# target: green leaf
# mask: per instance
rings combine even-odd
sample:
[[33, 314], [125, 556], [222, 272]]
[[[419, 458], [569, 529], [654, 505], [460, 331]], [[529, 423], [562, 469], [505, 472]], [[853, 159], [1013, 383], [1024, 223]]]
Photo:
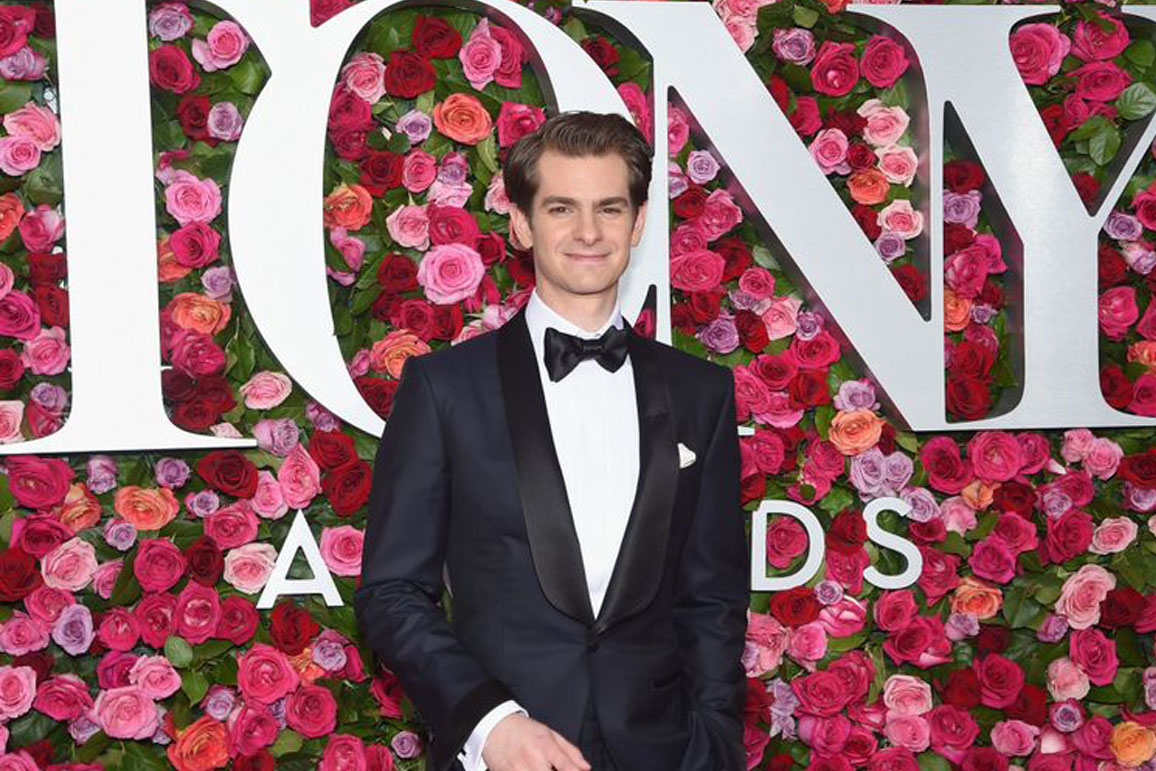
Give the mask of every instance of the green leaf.
[[181, 673], [182, 683], [182, 689], [191, 704], [195, 705], [203, 698], [209, 686], [209, 682], [205, 675], [195, 670], [188, 670]]
[[916, 756], [920, 771], [950, 771], [951, 765], [949, 761], [941, 755], [932, 751], [925, 751]]
[[498, 168], [497, 157], [497, 145], [495, 136], [492, 132], [481, 142], [477, 146], [479, 158], [485, 166], [492, 174], [496, 172]]
[[6, 547], [10, 544], [13, 525], [16, 518], [16, 511], [10, 510], [0, 517], [0, 542]]
[[9, 735], [9, 748], [24, 747], [39, 741], [45, 737], [52, 729], [56, 723], [52, 718], [36, 710], [31, 710], [20, 717], [8, 723]]
[[1129, 120], [1136, 120], [1151, 114], [1156, 107], [1156, 94], [1146, 82], [1135, 82], [1122, 92], [1116, 103], [1117, 110], [1122, 118]]
[[1119, 130], [1114, 124], [1107, 124], [1089, 140], [1089, 154], [1095, 162], [1101, 165], [1107, 165], [1116, 155], [1121, 145], [1121, 135]]
[[14, 111], [24, 106], [31, 98], [32, 92], [32, 88], [31, 84], [25, 83], [7, 83], [0, 87], [0, 113], [6, 113]]
[[193, 650], [187, 641], [178, 636], [170, 635], [166, 640], [164, 647], [165, 656], [174, 666], [179, 669], [187, 667], [193, 660]]
[[1135, 42], [1128, 46], [1124, 52], [1124, 56], [1130, 61], [1142, 67], [1147, 67], [1156, 62], [1156, 47], [1151, 40], [1142, 39]]
[[303, 742], [301, 735], [291, 730], [283, 730], [278, 735], [275, 741], [269, 748], [269, 752], [275, 757], [279, 757], [300, 750]]
[[584, 24], [576, 17], [571, 15], [562, 26], [562, 30], [573, 40], [579, 43], [589, 35]]
[[829, 405], [820, 405], [815, 412], [815, 420], [816, 428], [821, 438], [825, 440], [828, 435], [830, 425], [835, 415], [835, 410]]
[[245, 95], [254, 95], [259, 92], [266, 79], [266, 75], [261, 66], [251, 57], [247, 57], [236, 65], [229, 69], [229, 77], [234, 86]]
[[819, 508], [834, 516], [844, 509], [851, 505], [854, 501], [853, 495], [847, 490], [841, 487], [833, 487], [830, 491], [819, 503]]
[[800, 27], [811, 29], [819, 18], [819, 12], [801, 5], [796, 4], [792, 9], [792, 18]]

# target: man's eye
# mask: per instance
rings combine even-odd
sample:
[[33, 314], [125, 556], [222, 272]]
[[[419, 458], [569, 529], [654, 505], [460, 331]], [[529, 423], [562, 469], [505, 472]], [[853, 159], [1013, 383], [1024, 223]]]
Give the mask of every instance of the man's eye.
[[615, 215], [621, 213], [621, 209], [618, 207], [607, 207], [603, 209], [604, 212]]
[[563, 213], [567, 211], [567, 207], [561, 206], [554, 206], [547, 210], [551, 213]]

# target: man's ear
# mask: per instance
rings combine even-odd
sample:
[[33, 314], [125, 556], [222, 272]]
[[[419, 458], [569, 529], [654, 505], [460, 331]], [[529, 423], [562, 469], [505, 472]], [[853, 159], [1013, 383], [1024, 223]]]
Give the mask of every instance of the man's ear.
[[636, 214], [631, 236], [631, 246], [638, 246], [643, 234], [647, 210], [647, 203], [645, 200], [639, 207]]
[[510, 222], [510, 231], [515, 247], [528, 251], [533, 245], [532, 230], [527, 216], [518, 205], [511, 203], [509, 212]]

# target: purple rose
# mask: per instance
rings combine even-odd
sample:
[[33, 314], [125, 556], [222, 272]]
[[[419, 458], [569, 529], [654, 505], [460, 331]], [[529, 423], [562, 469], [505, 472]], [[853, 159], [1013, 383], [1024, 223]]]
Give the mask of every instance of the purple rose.
[[312, 660], [328, 672], [336, 672], [344, 669], [347, 661], [347, 655], [345, 651], [346, 639], [333, 630], [324, 630], [314, 639], [312, 651]]
[[191, 472], [187, 463], [179, 458], [169, 457], [164, 457], [158, 460], [154, 468], [154, 474], [158, 485], [172, 489], [182, 487], [188, 481]]
[[669, 189], [668, 194], [670, 199], [676, 198], [688, 189], [689, 183], [686, 177], [677, 163], [672, 161], [668, 163], [668, 171]]
[[107, 521], [103, 529], [103, 536], [108, 544], [119, 551], [124, 552], [131, 548], [136, 541], [137, 533], [136, 527], [128, 521], [116, 517]]
[[862, 500], [869, 500], [889, 494], [891, 491], [886, 488], [884, 477], [884, 455], [876, 446], [851, 457], [849, 478], [852, 484], [860, 494]]
[[415, 733], [408, 731], [399, 731], [391, 741], [391, 747], [398, 757], [405, 759], [416, 757], [422, 753], [422, 743], [420, 737]]
[[68, 730], [70, 735], [77, 744], [83, 744], [90, 738], [101, 730], [101, 726], [82, 715], [70, 721], [68, 725]]
[[185, 36], [193, 25], [194, 21], [190, 12], [184, 3], [172, 2], [165, 2], [154, 6], [149, 14], [148, 25], [150, 35], [156, 37], [165, 42], [171, 42]]
[[33, 387], [30, 392], [30, 398], [46, 411], [54, 415], [62, 414], [68, 403], [69, 396], [66, 390], [58, 385], [42, 382]]
[[407, 135], [411, 143], [415, 145], [420, 144], [429, 136], [432, 130], [432, 122], [431, 117], [415, 109], [400, 117], [396, 125], [397, 130]]
[[944, 191], [944, 221], [948, 223], [964, 224], [970, 228], [975, 229], [980, 211], [981, 195], [978, 190], [971, 190], [966, 193], [960, 194], [949, 191]]
[[112, 489], [117, 486], [117, 469], [115, 461], [108, 455], [92, 455], [86, 465], [87, 478], [86, 485], [92, 493], [98, 495]]
[[220, 505], [220, 501], [218, 495], [212, 490], [206, 489], [186, 496], [185, 501], [186, 508], [196, 516], [202, 518], [217, 511]]
[[939, 505], [934, 496], [930, 491], [922, 487], [904, 487], [900, 495], [901, 499], [911, 506], [908, 518], [917, 522], [928, 522], [941, 516]]
[[884, 476], [887, 485], [891, 491], [898, 491], [905, 487], [913, 475], [914, 468], [912, 459], [902, 452], [893, 452], [884, 459]]
[[201, 282], [207, 296], [213, 299], [227, 302], [231, 297], [231, 289], [235, 283], [231, 267], [227, 266], [216, 266], [207, 269], [202, 273]]
[[891, 231], [883, 231], [874, 243], [877, 252], [882, 259], [889, 264], [906, 253], [907, 243], [903, 237]]
[[244, 124], [244, 120], [236, 106], [232, 102], [222, 101], [214, 105], [210, 110], [207, 120], [207, 129], [210, 136], [223, 141], [237, 141], [241, 136]]
[[1145, 489], [1137, 487], [1126, 481], [1123, 486], [1123, 496], [1129, 508], [1140, 513], [1146, 513], [1156, 508], [1156, 489]]
[[687, 176], [695, 183], [701, 185], [708, 183], [716, 177], [720, 168], [719, 164], [710, 152], [705, 150], [695, 150], [690, 153], [687, 162]]
[[52, 639], [71, 655], [77, 656], [86, 652], [90, 646], [94, 637], [93, 622], [91, 611], [84, 605], [80, 603], [75, 603], [64, 607], [52, 628]]
[[1132, 241], [1139, 240], [1144, 228], [1137, 217], [1118, 211], [1113, 211], [1105, 223], [1103, 230], [1110, 238], [1121, 241]]
[[800, 311], [796, 317], [796, 337], [801, 340], [807, 341], [815, 338], [824, 328], [824, 320], [821, 314], [811, 311]]
[[816, 54], [814, 36], [809, 30], [802, 28], [785, 29], [779, 28], [774, 30], [772, 50], [778, 59], [801, 66], [809, 64], [814, 58]]
[[1045, 618], [1036, 634], [1038, 640], [1045, 643], [1054, 643], [1064, 638], [1068, 630], [1068, 625], [1066, 620], [1061, 616], [1055, 614], [1049, 613]]
[[199, 705], [204, 709], [205, 713], [218, 720], [223, 721], [227, 718], [236, 703], [236, 691], [231, 687], [219, 684], [213, 684], [208, 690]]
[[732, 352], [739, 346], [740, 338], [732, 316], [725, 314], [721, 314], [704, 327], [696, 336], [708, 349], [720, 354], [726, 354]]
[[979, 623], [975, 616], [968, 614], [951, 613], [948, 618], [944, 626], [945, 631], [948, 638], [954, 641], [960, 641], [969, 637], [976, 636], [979, 632]]
[[1049, 709], [1049, 719], [1053, 728], [1062, 733], [1071, 733], [1078, 729], [1084, 723], [1083, 714], [1077, 701], [1073, 699], [1069, 699], [1052, 704]]
[[877, 410], [879, 406], [873, 385], [867, 379], [857, 379], [843, 382], [833, 400], [835, 406], [838, 410], [850, 412], [859, 409]]
[[253, 433], [257, 441], [258, 447], [280, 457], [285, 457], [298, 444], [299, 436], [299, 428], [293, 418], [280, 418], [278, 419], [263, 419], [257, 422], [253, 429]]
[[311, 400], [306, 403], [306, 416], [315, 430], [326, 431], [336, 430], [339, 426], [339, 422], [334, 414], [315, 401]]
[[41, 79], [46, 71], [48, 63], [47, 57], [27, 46], [25, 46], [16, 52], [6, 57], [0, 59], [0, 76], [8, 80], [34, 81]]
[[469, 171], [468, 161], [463, 155], [455, 151], [451, 151], [444, 156], [439, 165], [437, 179], [446, 185], [454, 186], [460, 185], [466, 181]]
[[815, 595], [817, 600], [822, 604], [826, 606], [833, 605], [843, 599], [844, 595], [844, 590], [842, 585], [836, 581], [827, 579], [819, 582], [815, 587]]

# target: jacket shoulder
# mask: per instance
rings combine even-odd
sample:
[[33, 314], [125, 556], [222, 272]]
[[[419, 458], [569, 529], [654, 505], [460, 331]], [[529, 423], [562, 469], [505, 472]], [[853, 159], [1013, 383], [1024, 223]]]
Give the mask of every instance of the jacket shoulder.
[[733, 373], [731, 368], [687, 352], [657, 340], [644, 338], [645, 343], [654, 350], [665, 370], [680, 380], [689, 380], [704, 387], [720, 389], [725, 388], [733, 388]]
[[448, 347], [432, 350], [413, 359], [413, 361], [420, 360], [420, 368], [433, 382], [440, 382], [446, 379], [475, 376], [481, 367], [493, 364], [496, 347], [497, 329], [487, 331]]

